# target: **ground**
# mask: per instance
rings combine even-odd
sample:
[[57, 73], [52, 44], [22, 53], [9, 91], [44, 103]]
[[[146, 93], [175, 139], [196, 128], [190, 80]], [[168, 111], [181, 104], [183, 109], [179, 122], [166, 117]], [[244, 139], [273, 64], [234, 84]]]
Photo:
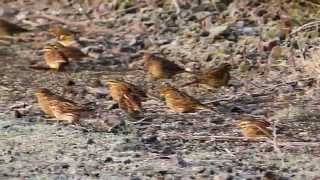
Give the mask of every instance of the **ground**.
[[[203, 1], [200, 5], [196, 2], [180, 1], [180, 15], [170, 1], [163, 4], [128, 1], [118, 1], [118, 6], [111, 3], [91, 4], [62, 1], [53, 2], [19, 1], [4, 2], [0, 8], [1, 17], [16, 23], [33, 31], [0, 42], [0, 179], [206, 179], [320, 179], [320, 123], [317, 66], [319, 52], [317, 49], [320, 39], [316, 28], [301, 29], [296, 34], [288, 35], [319, 16], [314, 9], [320, 5], [310, 1], [237, 1], [226, 2], [213, 1]], [[175, 113], [167, 108], [163, 100], [156, 98], [150, 98], [143, 102], [145, 121], [136, 122], [121, 110], [114, 106], [105, 83], [106, 79], [112, 77], [122, 78], [143, 88], [158, 97], [158, 86], [164, 81], [151, 79], [144, 71], [141, 56], [142, 50], [156, 53], [173, 61], [191, 71], [199, 72], [227, 61], [233, 65], [231, 73], [232, 78], [229, 86], [211, 91], [198, 86], [180, 88], [200, 101], [215, 109], [215, 111], [200, 111], [193, 113]], [[44, 65], [41, 50], [48, 41], [52, 41], [46, 30], [53, 24], [60, 23], [77, 32], [82, 42], [82, 50], [88, 53], [90, 57], [80, 61], [75, 59], [64, 72], [37, 70], [29, 67], [36, 65]], [[48, 119], [38, 107], [34, 92], [37, 87], [46, 87], [54, 92], [78, 103], [90, 106], [93, 110], [91, 116], [82, 120], [82, 127], [57, 123]], [[249, 140], [242, 137], [241, 130], [235, 125], [244, 114], [265, 119], [271, 123], [277, 138], [271, 141], [267, 139]], [[194, 75], [185, 73], [166, 81], [178, 87], [194, 79]], [[87, 14], [80, 10], [92, 9]], [[90, 25], [82, 26], [85, 22]]]

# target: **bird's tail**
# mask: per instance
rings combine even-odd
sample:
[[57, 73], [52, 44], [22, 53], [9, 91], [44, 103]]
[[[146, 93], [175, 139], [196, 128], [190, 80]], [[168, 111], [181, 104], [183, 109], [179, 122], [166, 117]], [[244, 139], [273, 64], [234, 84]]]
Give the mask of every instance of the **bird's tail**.
[[257, 126], [255, 127], [257, 128], [267, 137], [272, 140], [273, 140], [274, 136], [273, 138], [272, 131], [271, 130], [263, 127]]
[[50, 68], [46, 66], [40, 66], [36, 65], [38, 66], [29, 66], [29, 68], [37, 70], [44, 70], [45, 71], [50, 70]]

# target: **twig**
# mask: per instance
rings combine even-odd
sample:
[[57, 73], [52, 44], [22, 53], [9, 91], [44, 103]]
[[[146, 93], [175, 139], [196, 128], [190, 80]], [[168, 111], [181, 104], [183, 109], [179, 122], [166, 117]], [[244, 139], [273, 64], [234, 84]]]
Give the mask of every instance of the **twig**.
[[266, 142], [266, 139], [249, 139], [245, 137], [229, 136], [193, 136], [192, 139], [195, 140], [200, 140], [217, 141], [241, 141], [248, 142], [246, 141], [253, 142]]
[[300, 142], [296, 141], [298, 142], [279, 142], [278, 145], [283, 146], [320, 146], [320, 142]]
[[218, 99], [209, 101], [202, 103], [205, 105], [210, 104], [214, 103], [213, 104], [218, 102], [225, 101], [229, 101], [234, 99], [236, 97], [232, 96], [231, 97], [223, 98]]
[[90, 23], [89, 22], [88, 20], [84, 21], [71, 21], [64, 18], [62, 18], [52, 15], [50, 15], [42, 13], [43, 14], [37, 15], [32, 16], [32, 18], [42, 18], [51, 20], [59, 22], [65, 24], [69, 26], [86, 26]]
[[269, 87], [262, 89], [262, 92], [267, 91], [265, 90], [271, 91], [278, 87], [291, 84], [294, 83], [296, 83], [300, 81], [305, 81], [315, 79], [313, 78], [307, 78], [305, 79], [297, 80], [286, 82], [281, 83], [277, 84], [272, 87]]
[[138, 121], [134, 122], [127, 122], [129, 125], [134, 124], [132, 125], [138, 124], [146, 120], [147, 120], [151, 119], [148, 117], [146, 117]]
[[[262, 87], [255, 84], [250, 81], [245, 83], [248, 83], [257, 88], [261, 88]], [[236, 77], [231, 77], [233, 78], [245, 84], [242, 79], [240, 79]]]
[[214, 12], [212, 13], [211, 13], [207, 15], [206, 15], [203, 17], [197, 20], [197, 22], [201, 22], [207, 18], [214, 15], [218, 15], [216, 14], [218, 13]]
[[272, 142], [273, 140], [274, 149], [279, 152], [281, 152], [278, 146], [277, 135], [276, 129], [278, 122], [278, 120], [276, 120], [273, 125], [273, 132], [272, 130], [273, 137]]
[[295, 30], [289, 34], [290, 37], [301, 31], [303, 31], [310, 28], [316, 27], [320, 25], [320, 21], [318, 20], [319, 21], [315, 21], [307, 23], [299, 27]]
[[0, 44], [9, 45], [11, 45], [11, 42], [9, 41], [4, 40], [0, 39]]
[[[113, 13], [117, 14], [121, 14], [121, 13], [137, 9], [146, 5], [147, 4], [138, 4], [140, 5], [133, 6], [125, 9], [114, 11]], [[110, 14], [110, 12], [106, 12], [100, 15], [102, 18], [102, 16], [106, 16], [106, 15]]]
[[315, 6], [319, 8], [320, 6], [320, 4], [315, 3], [317, 2], [308, 1], [304, 1], [304, 3], [310, 4], [311, 6]]
[[[272, 142], [274, 150], [276, 151], [279, 158], [281, 159], [282, 167], [284, 166], [284, 155], [280, 148], [279, 147], [279, 143], [277, 137], [277, 133], [276, 128], [278, 124], [279, 120], [277, 119], [273, 124], [273, 137]], [[289, 116], [289, 110], [287, 115]]]
[[[211, 142], [212, 141], [236, 141], [249, 142], [256, 143], [265, 142], [269, 142], [270, 144], [270, 139], [263, 138], [259, 139], [249, 139], [245, 137], [227, 136], [193, 136], [193, 137], [189, 139], [196, 140], [207, 140]], [[277, 146], [320, 146], [320, 142], [309, 142], [297, 141], [285, 142], [281, 142], [277, 141]]]
[[228, 154], [234, 157], [236, 156], [228, 149], [227, 148], [223, 148]]

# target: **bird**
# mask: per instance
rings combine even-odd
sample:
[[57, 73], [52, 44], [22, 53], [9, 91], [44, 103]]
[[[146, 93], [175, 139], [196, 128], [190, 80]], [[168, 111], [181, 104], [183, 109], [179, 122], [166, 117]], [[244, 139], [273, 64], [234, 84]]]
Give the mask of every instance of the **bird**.
[[56, 49], [66, 57], [66, 58], [71, 59], [77, 59], [77, 60], [81, 59], [85, 57], [88, 57], [88, 55], [82, 52], [79, 48], [70, 46], [65, 46], [59, 42], [55, 42], [54, 44], [53, 42], [53, 45], [55, 48]]
[[57, 40], [59, 43], [66, 47], [77, 46], [79, 44], [76, 37], [75, 33], [71, 31], [68, 29], [61, 27], [63, 26], [57, 25], [53, 25], [49, 30], [49, 34], [53, 35]]
[[132, 84], [122, 80], [116, 79], [108, 79], [107, 82], [106, 82], [109, 88], [109, 91], [110, 95], [114, 101], [119, 102], [121, 98], [122, 98], [124, 94], [128, 94], [143, 98], [146, 98], [147, 96], [147, 95], [143, 90], [136, 86]]
[[67, 64], [68, 64], [68, 58], [56, 48], [55, 44], [47, 44], [43, 50], [44, 53], [43, 56], [46, 63], [50, 69], [59, 70], [57, 71], [61, 70], [61, 68]]
[[0, 37], [3, 36], [13, 36], [15, 34], [26, 32], [30, 31], [26, 29], [14, 24], [3, 19], [0, 19]]
[[272, 139], [273, 139], [272, 130], [268, 128], [272, 125], [270, 123], [262, 119], [243, 118], [242, 118], [238, 124], [236, 125], [243, 130], [242, 131], [242, 132], [245, 137], [249, 139], [255, 139], [261, 137], [266, 137]]
[[57, 120], [62, 121], [68, 123], [76, 123], [79, 121], [81, 113], [85, 111], [85, 108], [80, 106], [75, 103], [60, 96], [56, 95], [49, 90], [45, 88], [38, 88], [36, 91], [36, 95], [38, 102], [39, 105], [43, 112], [52, 117], [56, 118]]
[[128, 93], [126, 93], [121, 96], [121, 97], [118, 104], [120, 105], [118, 106], [132, 117], [136, 117], [141, 113], [142, 109], [142, 105], [141, 100], [137, 95]]
[[151, 76], [152, 78], [157, 79], [169, 79], [171, 78], [177, 74], [182, 73], [192, 73], [187, 71], [186, 70], [173, 62], [161, 57], [154, 55], [150, 53], [144, 53], [143, 56], [144, 65], [146, 70]]
[[166, 84], [161, 87], [160, 95], [161, 94], [165, 99], [166, 105], [172, 110], [175, 112], [185, 113], [189, 112], [193, 112], [197, 110], [198, 109], [205, 109], [212, 110], [211, 108], [201, 103], [197, 100], [185, 93], [180, 91], [174, 87], [168, 84]]
[[230, 75], [231, 65], [228, 63], [222, 63], [216, 68], [210, 69], [198, 75], [198, 77], [193, 81], [185, 84], [180, 87], [183, 87], [188, 86], [194, 84], [200, 84], [210, 89], [213, 88], [218, 88], [223, 86], [227, 86], [230, 79]]

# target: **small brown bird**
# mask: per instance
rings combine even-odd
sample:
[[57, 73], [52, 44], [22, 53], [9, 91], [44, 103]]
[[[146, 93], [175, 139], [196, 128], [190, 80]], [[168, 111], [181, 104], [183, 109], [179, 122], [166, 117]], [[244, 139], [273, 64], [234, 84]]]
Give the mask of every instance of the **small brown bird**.
[[63, 45], [58, 42], [57, 42], [53, 44], [57, 50], [63, 54], [66, 58], [71, 59], [76, 59], [78, 60], [88, 56], [82, 52], [79, 48], [76, 47], [66, 46]]
[[170, 85], [166, 84], [168, 85], [164, 85], [161, 89], [161, 97], [162, 95], [165, 99], [167, 106], [171, 109], [176, 112], [184, 113], [189, 112], [193, 112], [198, 109], [207, 109], [212, 110], [212, 109], [201, 103], [192, 97], [183, 92], [182, 92], [175, 88]]
[[2, 19], [0, 19], [0, 37], [3, 36], [13, 36], [15, 34], [26, 32], [30, 31], [19, 26]]
[[47, 89], [45, 88], [39, 88], [36, 92], [36, 97], [37, 97], [40, 108], [47, 114], [52, 117], [56, 118], [57, 120], [62, 121], [69, 123], [77, 123], [80, 118], [81, 111], [82, 112], [84, 112], [84, 108], [79, 106], [73, 102], [69, 100], [67, 100], [60, 96], [54, 94]]
[[209, 70], [199, 75], [197, 79], [196, 80], [185, 84], [180, 87], [183, 87], [194, 84], [199, 84], [203, 85], [208, 88], [218, 88], [222, 86], [227, 86], [230, 79], [230, 75], [229, 71], [231, 70], [231, 65], [228, 63], [222, 63], [219, 67], [212, 69]]
[[146, 69], [151, 76], [152, 78], [159, 79], [167, 79], [171, 78], [175, 75], [177, 74], [186, 72], [187, 73], [192, 73], [185, 70], [185, 69], [179, 66], [173, 62], [161, 57], [159, 57], [149, 53], [144, 53], [143, 58], [144, 64]]
[[121, 98], [122, 98], [124, 94], [128, 95], [128, 94], [139, 97], [143, 98], [147, 97], [146, 93], [142, 90], [140, 89], [136, 86], [132, 84], [121, 80], [114, 79], [111, 79], [107, 80], [107, 86], [108, 84], [110, 94], [113, 100], [119, 102]]
[[272, 125], [270, 123], [266, 121], [261, 119], [257, 120], [258, 119], [253, 119], [243, 118], [245, 119], [241, 119], [237, 126], [242, 129], [242, 132], [245, 137], [249, 139], [255, 139], [261, 137], [267, 137], [271, 139], [273, 138], [272, 131], [268, 128]]
[[44, 52], [43, 56], [46, 63], [51, 69], [59, 70], [65, 65], [68, 63], [68, 60], [66, 56], [59, 51], [57, 49], [55, 45], [54, 44], [50, 44], [46, 46], [43, 51]]
[[54, 25], [49, 29], [49, 33], [54, 36], [56, 37], [57, 41], [61, 44], [66, 47], [74, 46], [78, 45], [78, 42], [75, 33], [59, 25]]
[[119, 107], [126, 112], [132, 117], [139, 114], [142, 110], [142, 106], [140, 98], [138, 96], [130, 94], [123, 94], [119, 101]]

